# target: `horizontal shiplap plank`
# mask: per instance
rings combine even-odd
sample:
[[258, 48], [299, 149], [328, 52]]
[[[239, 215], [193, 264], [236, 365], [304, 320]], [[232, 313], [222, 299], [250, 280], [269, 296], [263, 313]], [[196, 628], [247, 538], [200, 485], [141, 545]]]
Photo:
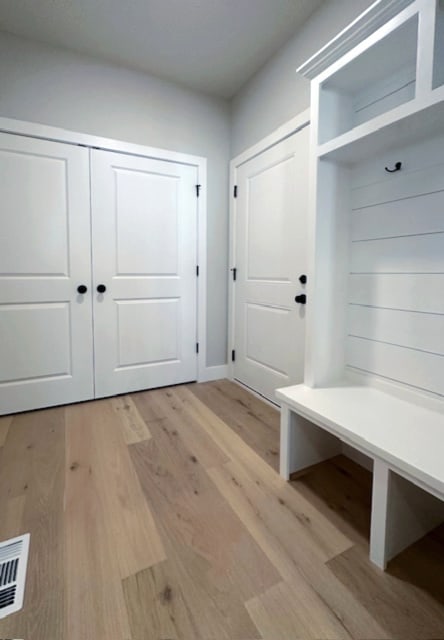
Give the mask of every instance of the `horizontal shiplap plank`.
[[381, 239], [352, 243], [351, 258], [351, 273], [440, 273], [444, 272], [444, 233], [426, 235]]
[[357, 105], [355, 107], [354, 119], [353, 120], [354, 126], [361, 124], [406, 102], [413, 99], [415, 96], [415, 81], [411, 81], [394, 91], [388, 92], [384, 95], [372, 100], [368, 96], [367, 98], [369, 101], [367, 105]]
[[[391, 175], [390, 179], [385, 178], [384, 180], [357, 188], [352, 189], [351, 196], [351, 205], [353, 210], [378, 204], [444, 190], [444, 164], [439, 164], [434, 166], [428, 166], [422, 170], [412, 171], [402, 170]], [[385, 170], [381, 165], [381, 171]]]
[[403, 347], [352, 337], [348, 337], [346, 359], [347, 365], [361, 370], [437, 394], [444, 395], [444, 356], [432, 354]]
[[417, 275], [403, 274], [367, 274], [365, 275], [351, 275], [349, 281], [349, 302], [356, 304], [407, 310], [418, 310], [430, 313], [444, 313], [444, 274], [421, 274]]
[[352, 214], [352, 223], [351, 232], [353, 241], [438, 232], [444, 231], [444, 191], [404, 199], [356, 210]]
[[349, 334], [356, 337], [366, 338], [422, 350], [444, 355], [444, 315], [439, 315], [419, 313], [389, 309], [383, 309], [351, 305], [349, 309]]
[[[353, 166], [351, 173], [352, 188], [356, 189], [381, 182], [393, 182], [393, 178], [399, 179], [401, 176], [419, 171], [428, 171], [428, 168], [437, 165], [444, 165], [444, 138], [442, 134], [408, 145], [388, 150], [375, 156], [370, 155], [368, 159]], [[385, 166], [393, 167], [396, 161], [402, 161], [402, 171], [394, 175], [385, 172]]]

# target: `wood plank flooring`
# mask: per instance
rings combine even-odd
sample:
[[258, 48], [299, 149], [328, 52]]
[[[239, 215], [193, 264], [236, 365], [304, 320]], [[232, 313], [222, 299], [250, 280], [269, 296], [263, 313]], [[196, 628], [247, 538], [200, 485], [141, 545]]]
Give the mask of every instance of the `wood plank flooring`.
[[0, 638], [43, 640], [419, 640], [444, 639], [444, 527], [436, 530], [394, 560], [385, 574], [368, 561], [368, 538], [371, 490], [371, 474], [342, 456], [316, 467], [289, 484], [278, 477], [279, 413], [229, 380], [161, 389], [105, 400], [0, 418], [0, 540], [30, 531], [31, 545], [24, 610], [0, 621]]

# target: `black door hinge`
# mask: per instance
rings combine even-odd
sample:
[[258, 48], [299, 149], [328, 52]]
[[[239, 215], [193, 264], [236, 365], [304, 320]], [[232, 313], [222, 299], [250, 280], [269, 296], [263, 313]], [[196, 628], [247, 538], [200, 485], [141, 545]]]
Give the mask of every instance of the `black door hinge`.
[[196, 346], [196, 352], [198, 355], [199, 351], [199, 344], [197, 341]]
[[233, 277], [233, 281], [236, 281], [237, 275], [237, 268], [233, 268], [231, 269]]
[[233, 191], [233, 197], [236, 198], [238, 197], [238, 187], [239, 186], [235, 185]]
[[196, 187], [196, 197], [199, 198], [200, 196], [201, 185], [199, 184], [195, 185]]
[[231, 357], [232, 362], [235, 362], [235, 351], [233, 348], [232, 352]]
[[196, 277], [199, 277], [199, 265], [196, 265]]

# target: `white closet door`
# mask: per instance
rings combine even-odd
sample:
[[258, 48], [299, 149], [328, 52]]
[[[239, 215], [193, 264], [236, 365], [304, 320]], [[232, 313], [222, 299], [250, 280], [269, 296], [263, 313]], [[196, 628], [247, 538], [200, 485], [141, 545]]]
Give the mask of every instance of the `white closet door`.
[[[175, 384], [195, 380], [197, 376], [196, 331], [196, 269], [197, 233], [196, 168], [176, 163], [98, 150], [92, 153], [92, 194], [95, 366], [96, 396], [101, 397], [137, 390]], [[99, 284], [107, 288], [102, 294], [96, 290]]]
[[[80, 147], [0, 133], [0, 414], [83, 400], [93, 397], [90, 242], [89, 165], [88, 151]], [[89, 290], [83, 295], [77, 293], [78, 285], [84, 285]]]
[[305, 306], [295, 303], [295, 295], [305, 293], [305, 288], [299, 281], [299, 277], [306, 272], [306, 241], [308, 173], [309, 127], [305, 128], [239, 167], [237, 173], [238, 195], [236, 206], [236, 231], [235, 327], [234, 331], [235, 347], [234, 377], [276, 403], [274, 392], [276, 388], [303, 381], [305, 326]]

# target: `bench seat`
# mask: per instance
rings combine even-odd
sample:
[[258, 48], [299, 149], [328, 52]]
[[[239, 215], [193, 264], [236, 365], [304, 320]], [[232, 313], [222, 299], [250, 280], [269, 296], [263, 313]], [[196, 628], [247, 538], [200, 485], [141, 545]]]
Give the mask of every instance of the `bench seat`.
[[276, 395], [281, 405], [281, 437], [280, 470], [282, 477], [288, 480], [291, 474], [336, 455], [342, 451], [342, 441], [373, 459], [373, 492], [370, 558], [381, 568], [385, 568], [388, 561], [407, 546], [444, 520], [444, 413], [417, 405], [372, 387], [346, 385], [326, 388], [311, 388], [304, 385], [297, 385], [277, 390]]

